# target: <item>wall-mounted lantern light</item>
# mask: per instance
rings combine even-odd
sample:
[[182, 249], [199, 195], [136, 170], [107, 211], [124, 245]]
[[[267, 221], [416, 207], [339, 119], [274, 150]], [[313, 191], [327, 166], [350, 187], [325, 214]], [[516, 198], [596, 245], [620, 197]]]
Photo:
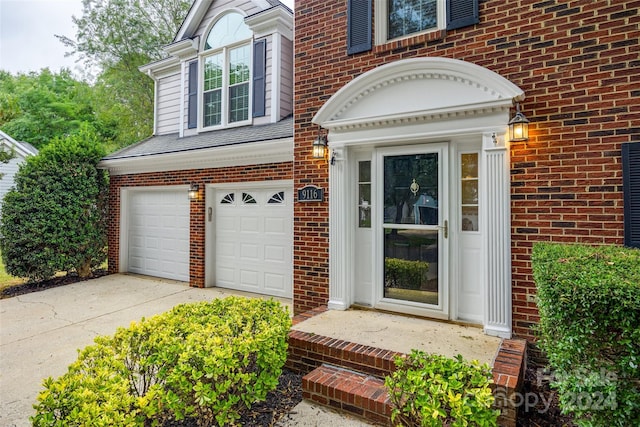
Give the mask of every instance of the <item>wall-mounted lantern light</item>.
[[509, 121], [509, 125], [510, 141], [527, 141], [529, 137], [528, 136], [528, 129], [529, 121], [524, 114], [520, 113], [520, 106], [518, 102], [516, 105], [516, 112], [513, 118]]
[[313, 140], [313, 148], [312, 155], [314, 159], [324, 159], [326, 154], [327, 140], [326, 136], [322, 134], [321, 129], [319, 128], [317, 137]]
[[198, 199], [199, 191], [199, 185], [196, 183], [191, 183], [188, 192], [188, 196], [189, 200], [196, 200]]

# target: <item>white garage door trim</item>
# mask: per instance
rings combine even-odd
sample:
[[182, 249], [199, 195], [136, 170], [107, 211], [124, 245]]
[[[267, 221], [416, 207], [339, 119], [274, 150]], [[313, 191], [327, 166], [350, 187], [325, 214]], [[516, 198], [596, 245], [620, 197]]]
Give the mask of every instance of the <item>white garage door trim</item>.
[[[140, 271], [130, 271], [135, 269], [130, 266], [129, 258], [130, 240], [131, 220], [132, 198], [137, 194], [143, 193], [169, 191], [179, 193], [184, 196], [185, 202], [188, 203], [187, 192], [189, 187], [183, 184], [178, 186], [167, 186], [137, 187], [121, 188], [120, 195], [120, 222], [119, 245], [119, 270], [121, 273], [132, 272], [138, 273]], [[153, 274], [157, 277], [161, 277], [188, 282], [189, 280], [189, 252], [187, 248], [187, 253], [186, 257], [183, 261], [186, 265], [186, 269], [176, 274]], [[189, 237], [189, 223], [186, 226], [187, 240]]]
[[[289, 180], [279, 181], [235, 183], [207, 186], [207, 203], [205, 223], [206, 227], [206, 286], [219, 286], [233, 289], [266, 294], [280, 297], [291, 298], [293, 291], [293, 200], [293, 181]], [[217, 244], [216, 235], [217, 217], [220, 212], [218, 207], [221, 197], [232, 191], [243, 192], [247, 193], [254, 191], [265, 197], [269, 191], [278, 192], [284, 190], [286, 195], [285, 203], [286, 215], [285, 222], [288, 228], [288, 234], [285, 244], [286, 253], [283, 254], [284, 263], [279, 271], [284, 273], [285, 281], [280, 290], [278, 286], [270, 288], [265, 279], [266, 275], [261, 277], [259, 287], [244, 287], [237, 283], [217, 283], [216, 275], [219, 270], [216, 261], [216, 250]], [[275, 209], [280, 209], [275, 204], [271, 206]], [[266, 205], [263, 209], [270, 209]], [[241, 204], [241, 200], [236, 201]]]

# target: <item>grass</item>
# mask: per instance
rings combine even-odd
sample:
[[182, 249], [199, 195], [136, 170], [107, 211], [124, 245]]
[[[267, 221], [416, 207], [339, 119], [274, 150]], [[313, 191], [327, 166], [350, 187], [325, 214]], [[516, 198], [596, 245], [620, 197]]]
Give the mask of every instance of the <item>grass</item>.
[[17, 278], [8, 274], [5, 269], [5, 267], [2, 261], [1, 252], [0, 254], [0, 292], [6, 288], [13, 286], [22, 284], [26, 282], [26, 279], [22, 278]]

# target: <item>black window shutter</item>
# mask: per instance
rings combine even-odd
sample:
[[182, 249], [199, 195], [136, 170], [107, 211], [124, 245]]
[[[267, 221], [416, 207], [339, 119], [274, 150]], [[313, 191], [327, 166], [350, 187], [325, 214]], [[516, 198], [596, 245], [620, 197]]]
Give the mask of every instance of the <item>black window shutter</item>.
[[372, 49], [372, 0], [348, 0], [347, 37], [347, 54], [353, 54], [368, 51]]
[[446, 4], [447, 20], [447, 29], [450, 30], [472, 25], [477, 24], [479, 21], [478, 0], [447, 0]]
[[197, 86], [198, 72], [198, 61], [193, 62], [189, 63], [188, 86], [188, 129], [197, 128], [197, 96], [198, 90]]
[[624, 200], [624, 233], [626, 246], [640, 248], [640, 143], [627, 143], [622, 145], [623, 186]]
[[253, 117], [258, 117], [266, 115], [266, 40], [262, 39], [254, 42], [253, 87]]

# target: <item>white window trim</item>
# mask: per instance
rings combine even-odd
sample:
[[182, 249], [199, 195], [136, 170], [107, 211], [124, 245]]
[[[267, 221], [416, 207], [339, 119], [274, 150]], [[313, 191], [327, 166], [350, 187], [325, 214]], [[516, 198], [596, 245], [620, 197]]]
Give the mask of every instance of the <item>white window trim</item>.
[[446, 25], [446, 0], [437, 0], [437, 26], [421, 32], [413, 33], [392, 39], [388, 39], [388, 0], [374, 0], [375, 4], [374, 11], [375, 9], [375, 45], [383, 45], [390, 42], [409, 38], [428, 33], [445, 29]]
[[[241, 40], [218, 49], [213, 49], [205, 50], [207, 40], [207, 36], [211, 30], [220, 19], [231, 11], [226, 11], [215, 17], [207, 28], [202, 39], [199, 57], [198, 74], [198, 107], [197, 130], [200, 132], [230, 128], [251, 125], [253, 121], [253, 62], [254, 48], [253, 50], [254, 37]], [[229, 72], [228, 67], [229, 61], [228, 56], [230, 50], [244, 45], [249, 45], [249, 92], [248, 119], [243, 121], [229, 123], [229, 101], [228, 97], [229, 93]], [[204, 126], [204, 71], [206, 58], [222, 52], [224, 56], [223, 81], [221, 97], [222, 101], [222, 111], [221, 124], [213, 126]], [[239, 11], [232, 11], [238, 14], [245, 15]]]

